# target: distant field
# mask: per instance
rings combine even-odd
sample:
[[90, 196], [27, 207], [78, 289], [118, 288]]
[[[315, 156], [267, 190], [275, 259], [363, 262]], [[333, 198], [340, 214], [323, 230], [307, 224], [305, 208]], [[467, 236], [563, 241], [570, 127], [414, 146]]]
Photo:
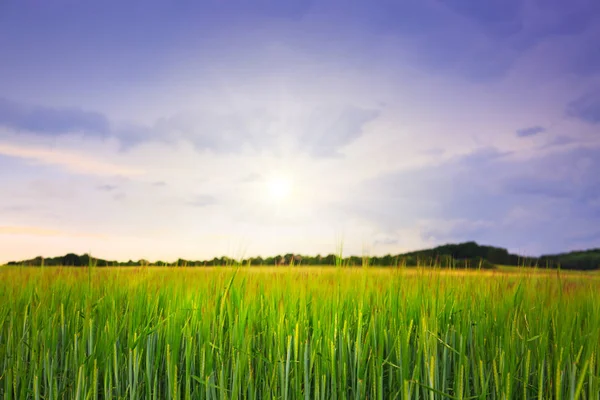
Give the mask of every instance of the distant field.
[[238, 268], [47, 268], [1, 267], [0, 272], [0, 399], [268, 399], [531, 399], [599, 399], [600, 387], [600, 273], [544, 271], [503, 267], [496, 270], [478, 271], [402, 268], [244, 267]]

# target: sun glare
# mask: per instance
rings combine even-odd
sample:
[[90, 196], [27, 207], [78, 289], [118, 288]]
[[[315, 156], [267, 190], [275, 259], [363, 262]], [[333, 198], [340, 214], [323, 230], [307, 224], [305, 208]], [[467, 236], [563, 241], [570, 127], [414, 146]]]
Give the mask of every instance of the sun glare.
[[292, 180], [288, 176], [280, 175], [272, 175], [267, 181], [267, 189], [270, 199], [280, 202], [288, 199], [291, 195], [293, 187]]

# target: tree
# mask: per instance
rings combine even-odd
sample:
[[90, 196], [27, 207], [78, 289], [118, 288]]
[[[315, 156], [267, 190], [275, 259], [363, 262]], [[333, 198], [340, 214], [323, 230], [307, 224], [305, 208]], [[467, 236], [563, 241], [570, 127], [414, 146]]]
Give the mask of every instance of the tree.
[[66, 266], [80, 266], [82, 265], [79, 256], [75, 254], [71, 253], [65, 255], [62, 260], [62, 264]]

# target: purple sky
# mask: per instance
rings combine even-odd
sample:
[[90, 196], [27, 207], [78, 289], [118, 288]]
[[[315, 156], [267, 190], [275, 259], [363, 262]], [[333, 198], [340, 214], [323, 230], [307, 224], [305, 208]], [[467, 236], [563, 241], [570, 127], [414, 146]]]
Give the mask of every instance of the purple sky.
[[455, 0], [357, 1], [263, 0], [163, 1], [3, 0], [0, 9], [0, 261], [85, 251], [102, 258], [168, 260], [297, 252], [314, 254], [333, 253], [342, 240], [347, 254], [395, 253], [450, 242], [474, 240], [531, 255], [600, 246], [600, 3], [596, 0]]

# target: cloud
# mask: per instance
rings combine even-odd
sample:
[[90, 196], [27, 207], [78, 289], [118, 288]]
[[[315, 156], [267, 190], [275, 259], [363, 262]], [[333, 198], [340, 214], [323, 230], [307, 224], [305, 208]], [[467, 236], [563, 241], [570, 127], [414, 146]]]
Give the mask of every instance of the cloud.
[[513, 154], [513, 151], [499, 151], [496, 147], [490, 146], [486, 146], [475, 150], [465, 155], [460, 156], [458, 160], [455, 160], [459, 166], [460, 165], [469, 166], [473, 164], [483, 164], [491, 162]]
[[577, 118], [589, 123], [596, 124], [600, 123], [600, 87], [587, 92], [578, 98], [568, 103], [565, 111], [567, 116]]
[[209, 150], [221, 154], [235, 154], [247, 150], [255, 152], [268, 151], [274, 154], [285, 154], [302, 152], [318, 157], [327, 157], [338, 156], [340, 148], [350, 143], [361, 135], [365, 124], [377, 118], [379, 110], [349, 106], [317, 106], [308, 111], [299, 112], [285, 119], [262, 107], [242, 111], [214, 112], [202, 111], [181, 113], [168, 117], [159, 119], [152, 129], [154, 133], [146, 136], [150, 140], [160, 140], [168, 142], [187, 141], [193, 144], [198, 150]]
[[104, 176], [133, 176], [142, 175], [144, 171], [137, 168], [122, 166], [99, 160], [89, 156], [73, 152], [42, 148], [31, 147], [27, 147], [19, 145], [4, 144], [0, 143], [0, 154], [8, 156], [30, 160], [49, 165], [54, 165], [63, 167], [74, 173]]
[[[146, 125], [130, 123], [112, 124], [103, 114], [71, 108], [54, 108], [35, 106], [25, 106], [0, 98], [0, 124], [17, 131], [24, 130], [35, 135], [62, 135], [80, 133], [118, 140], [122, 150], [130, 150], [147, 142], [164, 142], [173, 144], [179, 141], [191, 142], [198, 150], [208, 150], [222, 154], [234, 154], [247, 150], [258, 152], [266, 150], [278, 154], [300, 151], [319, 157], [339, 156], [338, 150], [360, 136], [364, 125], [378, 117], [380, 111], [350, 105], [342, 106], [317, 106], [305, 111], [298, 112], [287, 120], [271, 111], [265, 106], [257, 105], [253, 108], [212, 111], [200, 109], [176, 113], [170, 116], [159, 118], [154, 124]], [[295, 147], [291, 150], [290, 143]]]
[[522, 29], [522, 25], [519, 19], [523, 5], [523, 1], [519, 0], [497, 0], [482, 2], [467, 0], [440, 0], [440, 2], [455, 12], [478, 22], [490, 33], [506, 35], [516, 33]]
[[235, 0], [233, 1], [215, 3], [217, 7], [227, 7], [228, 10], [236, 14], [243, 12], [248, 12], [272, 18], [279, 18], [296, 20], [300, 19], [310, 11], [313, 1], [314, 0], [288, 0], [284, 2], [274, 1], [260, 1], [253, 4], [243, 0]]
[[186, 202], [186, 204], [193, 207], [197, 207], [201, 208], [217, 204], [217, 200], [214, 196], [208, 195], [198, 195], [193, 198], [193, 199]]
[[558, 135], [539, 148], [541, 149], [545, 149], [554, 147], [558, 147], [565, 146], [573, 144], [578, 142], [573, 138], [565, 135]]
[[115, 185], [104, 184], [106, 185], [101, 185], [96, 188], [100, 191], [108, 192], [111, 192], [119, 188]]
[[303, 131], [300, 135], [299, 146], [312, 155], [320, 157], [336, 156], [340, 148], [350, 143], [356, 139], [362, 134], [364, 126], [378, 117], [379, 110], [361, 108], [352, 106], [348, 106], [339, 110], [324, 108], [314, 110], [308, 117], [302, 127]]
[[373, 243], [374, 246], [378, 246], [382, 245], [385, 246], [392, 245], [396, 245], [399, 243], [399, 239], [390, 237], [382, 237], [384, 238], [376, 239]]
[[349, 215], [360, 216], [378, 226], [381, 231], [390, 234], [398, 230], [412, 227], [426, 242], [439, 243], [446, 241], [476, 240], [508, 247], [514, 250], [523, 249], [536, 253], [568, 249], [577, 244], [573, 237], [579, 232], [595, 229], [600, 218], [600, 178], [596, 171], [600, 170], [600, 148], [567, 148], [547, 154], [541, 152], [533, 158], [523, 159], [510, 155], [499, 157], [481, 157], [491, 150], [482, 149], [470, 155], [454, 159], [437, 166], [429, 166], [387, 174], [362, 183], [351, 193], [342, 208]]
[[252, 183], [260, 181], [263, 177], [261, 174], [255, 173], [250, 173], [244, 176], [245, 177], [240, 178], [239, 182], [242, 183]]
[[366, 2], [336, 10], [341, 14], [351, 14], [357, 25], [357, 30], [367, 26], [369, 31], [397, 38], [386, 56], [403, 64], [412, 63], [423, 69], [461, 77], [476, 82], [497, 80], [505, 76], [526, 53], [534, 51], [538, 46], [548, 44], [552, 47], [562, 41], [568, 42], [568, 57], [553, 49], [542, 62], [546, 64], [566, 64], [571, 73], [586, 75], [594, 74], [600, 64], [597, 32], [593, 32], [600, 16], [600, 3], [592, 0], [578, 0], [567, 2], [556, 0], [545, 1], [529, 0], [500, 0], [482, 1], [460, 0], [416, 1], [400, 1]]
[[600, 248], [597, 243], [600, 243], [600, 230], [596, 230], [588, 233], [585, 233], [574, 236], [574, 239], [587, 243], [592, 243], [591, 245], [589, 244], [584, 245], [579, 249]]
[[32, 106], [20, 104], [0, 97], [0, 125], [20, 131], [27, 131], [40, 134], [55, 135], [59, 135], [69, 133], [80, 133], [99, 136], [105, 136], [109, 133], [110, 125], [107, 117], [100, 113], [87, 111], [76, 108], [58, 108], [42, 106]]
[[[335, 22], [343, 25], [346, 21], [342, 16], [346, 17], [350, 22], [350, 32], [366, 32], [377, 37], [378, 43], [382, 37], [388, 42], [385, 54], [380, 53], [376, 56], [385, 56], [389, 63], [396, 63], [401, 68], [409, 64], [416, 65], [421, 69], [466, 77], [477, 81], [495, 79], [505, 74], [518, 56], [517, 52], [487, 34], [486, 29], [491, 22], [482, 23], [466, 17], [452, 8], [436, 1], [427, 1], [410, 0], [404, 1], [354, 2], [343, 8], [332, 7], [331, 14], [334, 20], [340, 18], [342, 22]], [[486, 6], [482, 6], [480, 13], [484, 14]], [[371, 48], [379, 48], [381, 44], [377, 43]], [[494, 9], [488, 13], [493, 16]]]
[[438, 220], [427, 220], [420, 223], [420, 234], [422, 239], [428, 242], [433, 241], [438, 243], [457, 242], [467, 241], [483, 237], [489, 233], [492, 229], [498, 229], [498, 224], [492, 221], [486, 220], [454, 219], [442, 219]]
[[265, 143], [270, 141], [268, 134], [268, 117], [263, 110], [251, 110], [254, 112], [223, 112], [219, 113], [200, 110], [192, 112], [179, 113], [172, 116], [159, 119], [153, 128], [155, 134], [148, 137], [160, 140], [173, 141], [183, 140], [191, 142], [198, 149], [208, 149], [220, 153], [234, 153], [239, 152], [246, 146], [255, 150], [262, 148]]
[[113, 138], [118, 140], [122, 150], [129, 150], [134, 146], [157, 138], [158, 134], [155, 130], [143, 125], [126, 122], [115, 123], [102, 113], [82, 109], [75, 107], [51, 107], [35, 105], [27, 105], [19, 103], [0, 97], [0, 127], [5, 127], [9, 131], [13, 131], [17, 133], [25, 132], [38, 137], [56, 137], [75, 134], [80, 134], [84, 136], [104, 139]]
[[520, 196], [530, 195], [534, 196], [538, 196], [546, 198], [569, 198], [572, 193], [570, 191], [568, 187], [565, 187], [564, 182], [547, 178], [540, 178], [533, 176], [518, 176], [509, 178], [503, 185], [503, 190], [508, 193]]
[[120, 123], [115, 123], [110, 135], [118, 140], [121, 147], [120, 150], [125, 152], [131, 150], [137, 146], [152, 141], [157, 141], [164, 137], [165, 133], [162, 129], [162, 127], [145, 125], [126, 122], [118, 122]]
[[[537, 212], [547, 207], [562, 216], [572, 215], [576, 224], [575, 217], [588, 218], [595, 212], [584, 204], [590, 196], [590, 192], [600, 184], [600, 179], [595, 172], [600, 168], [600, 148], [577, 147], [547, 154], [542, 153], [529, 159], [506, 158], [491, 160], [476, 160], [472, 158], [462, 158], [454, 168], [451, 164], [443, 166], [436, 172], [448, 177], [456, 188], [449, 188], [447, 200], [443, 202], [440, 215], [448, 217], [488, 220], [498, 220], [515, 207], [523, 207], [532, 212]], [[556, 216], [548, 215], [547, 219], [552, 220]]]
[[541, 126], [531, 126], [533, 127], [524, 128], [517, 130], [516, 133], [517, 136], [522, 138], [527, 137], [534, 136], [539, 134], [545, 132], [545, 128]]
[[426, 32], [435, 30], [437, 26], [443, 23], [444, 13], [430, 3], [416, 0], [410, 0], [401, 2], [388, 1], [363, 3], [359, 2], [351, 3], [343, 9], [336, 9], [335, 11], [340, 14], [346, 13], [375, 30], [380, 32], [407, 35], [421, 35]]
[[582, 34], [593, 25], [596, 19], [600, 14], [600, 6], [594, 0], [577, 0], [566, 3], [560, 0], [537, 1], [517, 0], [495, 0], [483, 2], [468, 0], [440, 0], [439, 2], [455, 12], [477, 23], [485, 30], [487, 34], [501, 38], [511, 39], [507, 43], [524, 49], [529, 48], [548, 38], [559, 35], [566, 36]]
[[1, 206], [0, 208], [0, 212], [13, 213], [28, 213], [33, 211], [36, 210], [36, 207], [29, 206], [25, 205], [12, 205], [10, 206]]
[[565, 2], [561, 0], [552, 0], [548, 1], [534, 1], [527, 5], [531, 8], [528, 16], [531, 34], [546, 35], [577, 35], [582, 33], [593, 26], [600, 13], [600, 4], [593, 0], [578, 0], [569, 2]]

